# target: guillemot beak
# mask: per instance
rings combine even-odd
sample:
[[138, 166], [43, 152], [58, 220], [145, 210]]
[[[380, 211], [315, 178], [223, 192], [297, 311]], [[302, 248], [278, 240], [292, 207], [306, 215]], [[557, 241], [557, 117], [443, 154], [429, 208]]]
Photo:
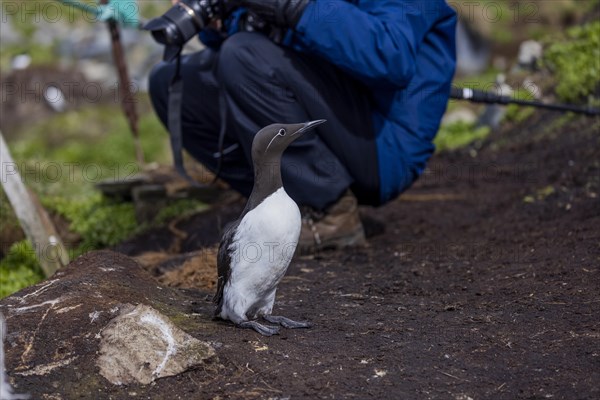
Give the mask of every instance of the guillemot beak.
[[322, 124], [326, 122], [327, 121], [323, 119], [321, 120], [317, 120], [305, 123], [299, 130], [294, 133], [294, 135], [299, 134], [301, 134], [313, 129], [317, 126]]

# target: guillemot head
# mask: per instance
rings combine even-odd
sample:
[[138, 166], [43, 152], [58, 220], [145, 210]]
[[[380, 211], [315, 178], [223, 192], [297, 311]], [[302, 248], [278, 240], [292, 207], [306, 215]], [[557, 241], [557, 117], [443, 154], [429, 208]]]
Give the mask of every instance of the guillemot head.
[[295, 124], [272, 124], [260, 130], [256, 135], [253, 141], [252, 150], [252, 155], [255, 162], [259, 160], [269, 159], [273, 157], [279, 157], [290, 144], [305, 133], [313, 129], [317, 126], [327, 121], [325, 120], [316, 120], [310, 122]]

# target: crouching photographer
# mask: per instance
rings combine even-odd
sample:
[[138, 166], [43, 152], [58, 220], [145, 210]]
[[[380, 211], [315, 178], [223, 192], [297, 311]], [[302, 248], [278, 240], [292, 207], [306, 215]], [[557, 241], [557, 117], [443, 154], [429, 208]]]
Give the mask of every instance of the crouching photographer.
[[[168, 97], [174, 76], [181, 75], [180, 126], [183, 147], [196, 159], [246, 197], [253, 187], [251, 152], [253, 136], [263, 127], [276, 122], [293, 123], [324, 119], [328, 122], [294, 142], [282, 157], [282, 174], [286, 191], [303, 209], [303, 224], [299, 246], [303, 251], [363, 244], [365, 239], [357, 208], [358, 204], [381, 205], [394, 199], [418, 178], [434, 150], [433, 142], [448, 101], [455, 64], [455, 35], [456, 13], [444, 1], [380, 0], [184, 0], [145, 26], [157, 41], [165, 45], [165, 62], [156, 66], [150, 78], [150, 93], [154, 107], [165, 126], [174, 125], [168, 109], [178, 102]], [[182, 45], [197, 34], [205, 46], [205, 50], [178, 58]]]

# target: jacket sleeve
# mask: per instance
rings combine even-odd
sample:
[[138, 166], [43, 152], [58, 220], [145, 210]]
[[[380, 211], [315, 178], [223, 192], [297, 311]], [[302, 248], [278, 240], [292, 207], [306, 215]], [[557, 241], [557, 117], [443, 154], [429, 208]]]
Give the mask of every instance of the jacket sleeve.
[[293, 45], [296, 49], [318, 55], [359, 78], [371, 83], [392, 85], [400, 87], [406, 87], [415, 73], [415, 61], [418, 47], [428, 30], [426, 15], [419, 6], [420, 0], [374, 0], [370, 9], [365, 10], [350, 2], [343, 0], [315, 0], [310, 2], [296, 28]]

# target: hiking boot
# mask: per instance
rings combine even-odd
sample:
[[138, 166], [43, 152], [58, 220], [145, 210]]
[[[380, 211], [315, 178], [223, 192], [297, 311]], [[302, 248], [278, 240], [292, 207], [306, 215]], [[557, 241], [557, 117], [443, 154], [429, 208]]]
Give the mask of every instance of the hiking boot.
[[350, 190], [347, 190], [338, 201], [329, 207], [323, 212], [316, 211], [309, 207], [302, 207], [302, 227], [298, 247], [298, 251], [305, 254], [327, 249], [335, 249], [366, 244], [365, 236], [363, 226], [360, 219], [357, 200]]

